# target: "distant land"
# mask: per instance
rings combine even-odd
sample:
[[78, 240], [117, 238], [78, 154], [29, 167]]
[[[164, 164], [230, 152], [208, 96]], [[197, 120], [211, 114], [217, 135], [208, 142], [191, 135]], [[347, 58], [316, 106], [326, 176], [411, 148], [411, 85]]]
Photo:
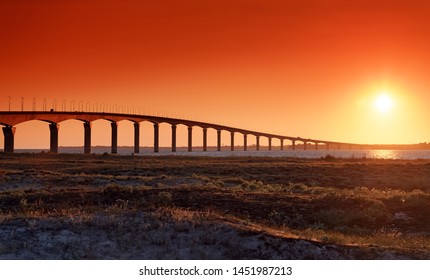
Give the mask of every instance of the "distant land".
[[[424, 142], [425, 143], [411, 144], [364, 144], [360, 145], [362, 150], [430, 150], [430, 143]], [[315, 150], [315, 145], [311, 143], [307, 143], [307, 150]], [[295, 147], [296, 150], [303, 150], [303, 144], [296, 144]], [[341, 144], [341, 150], [349, 150], [349, 145]], [[325, 145], [318, 145], [318, 150], [324, 150], [326, 149]], [[336, 150], [338, 149], [335, 145], [331, 145], [329, 150]], [[272, 150], [280, 149], [280, 147], [272, 144]], [[290, 150], [292, 149], [292, 145], [286, 145], [284, 149]], [[260, 145], [260, 149], [264, 150], [268, 149], [268, 147]], [[251, 148], [251, 149], [255, 148], [255, 145], [248, 145], [248, 149]], [[234, 146], [239, 149], [243, 146]], [[195, 149], [200, 147], [196, 146]], [[357, 148], [352, 148], [355, 149]]]
[[[363, 144], [359, 146], [361, 146], [363, 150], [430, 150], [430, 142], [422, 142], [424, 143], [410, 144]], [[314, 149], [314, 145], [310, 143], [307, 144], [307, 149], [310, 150]], [[341, 145], [341, 150], [345, 150], [349, 149], [348, 145]], [[296, 144], [296, 149], [303, 149], [303, 144]], [[325, 149], [325, 145], [321, 145], [317, 148], [321, 150]], [[333, 146], [334, 147], [330, 147], [330, 150], [333, 150], [338, 149]], [[291, 146], [288, 145], [286, 148], [291, 150]]]
[[[424, 143], [410, 144], [361, 144], [363, 150], [430, 150], [430, 142], [422, 142]], [[307, 146], [307, 150], [315, 150], [315, 145], [308, 143]], [[303, 150], [303, 144], [296, 144], [295, 146], [296, 150]], [[255, 150], [256, 144], [251, 144], [253, 145], [248, 145], [248, 150]], [[202, 149], [202, 146], [195, 145], [197, 146], [193, 146], [193, 150], [198, 151]], [[341, 150], [348, 150], [350, 146], [346, 145], [341, 145]], [[235, 150], [239, 151], [244, 147], [240, 145], [235, 145]], [[110, 146], [93, 146], [93, 148], [103, 148], [110, 149]], [[268, 146], [260, 145], [260, 150], [268, 150]], [[272, 145], [272, 150], [279, 150], [280, 146], [276, 145]], [[288, 150], [292, 149], [292, 145], [285, 145], [284, 149]], [[319, 145], [318, 150], [324, 150], [326, 149], [324, 145]], [[230, 149], [230, 145], [222, 145], [223, 150], [226, 149]], [[215, 150], [217, 146], [208, 146], [208, 150]], [[117, 146], [120, 148], [134, 148], [131, 146]], [[330, 146], [330, 150], [337, 150], [337, 147], [334, 146]], [[187, 149], [187, 146], [181, 146], [177, 149]], [[78, 147], [68, 147], [64, 146], [60, 148], [78, 148]], [[159, 148], [170, 148], [170, 146], [162, 146]], [[142, 147], [150, 148], [153, 146], [143, 146]], [[79, 147], [80, 149], [84, 147]]]
[[363, 149], [376, 150], [430, 150], [430, 143], [426, 142], [422, 142], [424, 143], [412, 144], [379, 144], [363, 145]]

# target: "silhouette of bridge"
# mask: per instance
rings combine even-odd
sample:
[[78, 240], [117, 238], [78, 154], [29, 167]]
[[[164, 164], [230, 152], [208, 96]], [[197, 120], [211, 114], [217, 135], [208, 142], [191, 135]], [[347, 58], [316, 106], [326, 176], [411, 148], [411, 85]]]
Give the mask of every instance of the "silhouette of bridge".
[[177, 141], [176, 130], [178, 125], [183, 125], [188, 127], [188, 151], [192, 152], [193, 146], [193, 128], [197, 127], [203, 129], [203, 151], [207, 151], [207, 133], [208, 129], [213, 129], [217, 131], [217, 151], [221, 151], [221, 134], [223, 130], [231, 134], [231, 139], [230, 148], [233, 152], [235, 148], [235, 133], [243, 134], [243, 148], [246, 152], [248, 148], [247, 140], [249, 135], [256, 137], [256, 151], [260, 150], [260, 138], [265, 136], [268, 140], [268, 149], [272, 151], [272, 140], [277, 138], [280, 142], [280, 149], [284, 151], [284, 141], [290, 141], [292, 150], [296, 150], [296, 143], [301, 143], [304, 150], [308, 148], [307, 144], [312, 144], [317, 151], [320, 145], [325, 145], [328, 151], [331, 147], [341, 149], [341, 147], [356, 148], [362, 148], [362, 145], [350, 143], [337, 142], [315, 139], [306, 139], [299, 137], [294, 137], [249, 130], [229, 126], [191, 120], [176, 118], [146, 115], [117, 113], [97, 112], [81, 112], [52, 111], [6, 111], [0, 112], [0, 125], [3, 125], [2, 129], [4, 136], [4, 152], [10, 153], [14, 152], [14, 135], [16, 130], [15, 126], [21, 123], [34, 120], [43, 121], [49, 123], [50, 137], [50, 152], [54, 153], [58, 153], [58, 143], [59, 123], [63, 121], [74, 119], [83, 122], [84, 132], [84, 153], [87, 154], [91, 153], [91, 123], [102, 118], [111, 122], [111, 150], [112, 154], [117, 154], [118, 122], [123, 120], [127, 120], [134, 123], [134, 153], [140, 153], [140, 123], [144, 121], [153, 123], [154, 141], [153, 149], [155, 153], [159, 152], [159, 124], [164, 123], [171, 124], [171, 148], [172, 152], [176, 152], [177, 147], [176, 145]]

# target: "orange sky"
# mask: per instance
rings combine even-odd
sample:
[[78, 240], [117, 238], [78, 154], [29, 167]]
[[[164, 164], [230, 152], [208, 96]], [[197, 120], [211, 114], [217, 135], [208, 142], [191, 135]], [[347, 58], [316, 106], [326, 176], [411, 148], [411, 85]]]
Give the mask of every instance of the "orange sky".
[[[25, 102], [25, 109], [31, 110], [33, 97], [41, 110], [44, 97], [50, 105], [56, 98], [58, 110], [63, 100], [69, 101], [127, 105], [176, 116], [184, 116], [256, 130], [280, 133], [287, 135], [357, 143], [414, 143], [430, 141], [430, 112], [427, 108], [430, 103], [430, 5], [429, 1], [367, 0], [206, 0], [124, 0], [118, 1], [96, 0], [2, 0], [0, 6], [0, 110], [7, 110], [10, 95], [12, 109], [21, 110], [21, 95]], [[16, 147], [49, 147], [49, 132], [47, 123], [31, 122], [17, 126]], [[83, 127], [78, 121], [66, 121], [60, 127], [60, 145], [83, 145]], [[94, 145], [110, 145], [109, 122], [99, 121], [94, 124]], [[386, 113], [375, 112], [373, 101], [381, 90], [389, 92], [394, 102], [392, 110]], [[132, 124], [125, 122], [119, 125], [119, 145], [132, 145]], [[152, 145], [152, 131], [149, 124], [143, 124], [142, 145]], [[170, 145], [170, 132], [167, 126], [161, 130], [161, 145]], [[196, 146], [201, 142], [196, 128]], [[186, 139], [178, 140], [178, 145], [186, 145]], [[208, 144], [216, 144], [213, 138]]]

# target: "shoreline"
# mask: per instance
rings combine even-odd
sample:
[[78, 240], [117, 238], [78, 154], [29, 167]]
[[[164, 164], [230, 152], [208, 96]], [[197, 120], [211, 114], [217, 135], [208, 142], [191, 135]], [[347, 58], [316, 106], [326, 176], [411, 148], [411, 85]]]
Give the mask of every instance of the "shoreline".
[[[195, 147], [191, 153], [186, 149], [178, 149], [173, 153], [170, 148], [162, 148], [156, 153], [150, 148], [141, 148], [140, 153], [134, 153], [134, 148], [119, 148], [117, 155], [133, 155], [137, 157], [156, 156], [176, 156], [199, 157], [271, 157], [310, 158], [337, 158], [356, 159], [360, 158], [379, 159], [430, 159], [430, 151], [422, 150], [321, 150], [282, 150], [273, 149], [270, 151], [267, 150], [253, 151], [254, 150], [242, 151], [239, 147], [232, 151], [228, 148], [219, 151], [208, 149], [208, 151], [202, 151]], [[111, 154], [110, 147], [93, 147], [91, 154], [102, 155], [107, 155]], [[59, 154], [69, 154], [84, 155], [82, 148], [70, 148], [68, 149], [60, 149]], [[47, 150], [16, 150], [16, 154], [26, 153], [35, 154], [42, 154], [51, 153]]]

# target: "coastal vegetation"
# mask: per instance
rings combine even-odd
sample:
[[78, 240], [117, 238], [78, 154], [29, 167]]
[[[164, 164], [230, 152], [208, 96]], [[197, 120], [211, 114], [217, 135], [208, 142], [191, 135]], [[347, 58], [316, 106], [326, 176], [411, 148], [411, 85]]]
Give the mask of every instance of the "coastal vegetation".
[[37, 259], [49, 258], [86, 259], [194, 259], [430, 259], [430, 160], [391, 160], [356, 158], [346, 159], [327, 157], [319, 159], [234, 157], [124, 156], [103, 155], [1, 154], [0, 179], [0, 258]]

